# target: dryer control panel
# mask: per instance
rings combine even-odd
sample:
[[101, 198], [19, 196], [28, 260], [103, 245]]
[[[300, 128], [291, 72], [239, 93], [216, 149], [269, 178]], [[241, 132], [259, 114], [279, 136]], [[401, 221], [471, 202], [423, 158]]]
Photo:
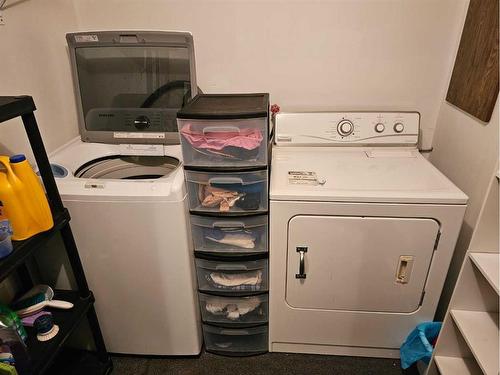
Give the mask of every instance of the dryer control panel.
[[415, 146], [418, 142], [420, 114], [416, 112], [308, 112], [304, 113], [280, 113], [276, 115], [275, 132], [275, 143], [280, 146], [371, 146], [386, 146], [390, 145], [399, 146]]

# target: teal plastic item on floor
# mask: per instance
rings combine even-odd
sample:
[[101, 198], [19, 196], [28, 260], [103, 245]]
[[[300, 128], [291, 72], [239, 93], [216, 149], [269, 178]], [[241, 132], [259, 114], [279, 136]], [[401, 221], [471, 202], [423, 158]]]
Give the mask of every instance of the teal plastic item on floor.
[[401, 366], [403, 369], [407, 369], [413, 364], [422, 359], [427, 365], [432, 357], [433, 347], [431, 343], [435, 341], [440, 331], [442, 324], [441, 322], [423, 322], [418, 325], [409, 335], [400, 348]]

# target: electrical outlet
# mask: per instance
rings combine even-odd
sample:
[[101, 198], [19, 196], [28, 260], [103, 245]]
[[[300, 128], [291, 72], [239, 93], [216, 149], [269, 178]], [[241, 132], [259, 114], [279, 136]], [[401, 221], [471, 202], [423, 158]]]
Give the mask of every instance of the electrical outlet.
[[0, 11], [0, 26], [3, 25], [5, 25], [5, 17], [2, 11]]

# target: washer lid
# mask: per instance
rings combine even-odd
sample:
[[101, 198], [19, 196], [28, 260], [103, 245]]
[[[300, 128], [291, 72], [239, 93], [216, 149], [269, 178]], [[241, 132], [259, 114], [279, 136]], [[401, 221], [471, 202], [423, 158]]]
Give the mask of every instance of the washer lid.
[[273, 152], [270, 194], [272, 200], [375, 202], [400, 203], [429, 203], [466, 204], [468, 197], [421, 155], [415, 148], [387, 148], [299, 147], [274, 147]]
[[161, 144], [179, 143], [176, 120], [177, 111], [197, 94], [193, 39], [189, 32], [136, 31], [73, 32], [66, 35], [69, 48], [79, 111], [79, 126], [82, 140], [87, 142]]

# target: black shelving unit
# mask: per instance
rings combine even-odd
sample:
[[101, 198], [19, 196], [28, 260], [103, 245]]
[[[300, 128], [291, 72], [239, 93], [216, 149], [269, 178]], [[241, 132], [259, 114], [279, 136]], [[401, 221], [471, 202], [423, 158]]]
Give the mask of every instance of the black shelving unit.
[[[74, 307], [69, 310], [51, 310], [55, 324], [59, 325], [59, 332], [55, 338], [45, 342], [37, 341], [36, 334], [32, 328], [27, 329], [28, 333], [27, 346], [30, 357], [30, 371], [25, 375], [52, 374], [109, 374], [112, 370], [112, 362], [107, 352], [98, 321], [94, 306], [95, 298], [89, 289], [70, 225], [70, 215], [61, 200], [34, 114], [36, 108], [32, 96], [0, 96], [0, 123], [21, 116], [45, 189], [54, 220], [53, 228], [23, 241], [14, 241], [14, 250], [7, 258], [0, 260], [0, 282], [13, 273], [17, 273], [24, 289], [30, 289], [33, 285], [33, 280], [25, 263], [56, 234], [60, 233], [76, 282], [77, 290], [57, 290], [54, 297], [74, 303]], [[85, 317], [88, 321], [96, 348], [96, 352], [78, 351], [73, 351], [71, 355], [59, 355], [68, 339]]]

